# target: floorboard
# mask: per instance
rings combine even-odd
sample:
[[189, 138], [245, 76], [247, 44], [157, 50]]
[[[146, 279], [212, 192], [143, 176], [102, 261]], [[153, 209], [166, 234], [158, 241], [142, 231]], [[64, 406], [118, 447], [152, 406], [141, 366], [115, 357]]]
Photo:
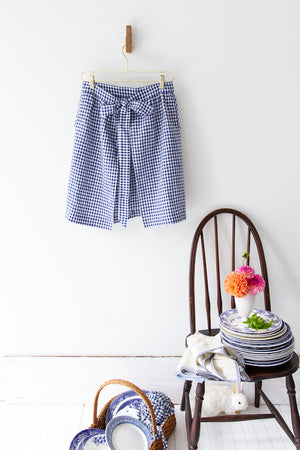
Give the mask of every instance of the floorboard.
[[[90, 426], [92, 419], [92, 404], [78, 405], [10, 404], [1, 402], [0, 407], [1, 439], [1, 449], [10, 450], [20, 449], [25, 450], [68, 450], [71, 441], [77, 432]], [[199, 449], [216, 450], [290, 450], [295, 448], [288, 438], [278, 425], [274, 419], [232, 423], [202, 423], [199, 445]], [[177, 426], [169, 441], [169, 450], [187, 450], [184, 415], [176, 405], [176, 412]], [[288, 405], [279, 405], [278, 409], [286, 421], [290, 424]], [[254, 412], [254, 406], [250, 405], [249, 412]], [[267, 408], [262, 406], [263, 411]], [[140, 450], [131, 448], [130, 450]]]

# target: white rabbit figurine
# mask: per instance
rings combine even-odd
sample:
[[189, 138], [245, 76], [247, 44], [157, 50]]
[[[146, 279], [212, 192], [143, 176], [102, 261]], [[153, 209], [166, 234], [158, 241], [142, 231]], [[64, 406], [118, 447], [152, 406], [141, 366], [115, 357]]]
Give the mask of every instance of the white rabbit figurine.
[[242, 391], [239, 391], [237, 382], [231, 386], [225, 385], [221, 385], [207, 384], [205, 387], [205, 391], [204, 400], [202, 406], [202, 411], [201, 416], [204, 417], [216, 416], [222, 413], [230, 414], [239, 413], [248, 407], [248, 401], [246, 396]]

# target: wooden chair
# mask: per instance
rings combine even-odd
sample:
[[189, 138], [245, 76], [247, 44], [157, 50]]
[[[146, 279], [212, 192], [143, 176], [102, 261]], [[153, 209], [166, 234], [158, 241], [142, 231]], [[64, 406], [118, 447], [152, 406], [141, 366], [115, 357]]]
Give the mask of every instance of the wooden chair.
[[[264, 252], [260, 238], [254, 224], [241, 212], [231, 209], [224, 208], [213, 211], [202, 220], [195, 232], [191, 251], [189, 281], [190, 297], [189, 301], [190, 323], [190, 334], [194, 334], [198, 328], [196, 328], [195, 279], [198, 285], [202, 285], [206, 311], [207, 329], [199, 331], [207, 335], [216, 335], [220, 329], [212, 327], [211, 311], [215, 308], [217, 318], [225, 310], [235, 307], [234, 297], [231, 297], [231, 306], [226, 308], [223, 307], [222, 292], [223, 279], [221, 268], [221, 262], [225, 261], [223, 254], [223, 246], [228, 248], [230, 255], [228, 259], [230, 264], [229, 271], [233, 270], [243, 262], [240, 260], [236, 261], [237, 244], [238, 239], [243, 240], [242, 227], [245, 227], [245, 240], [241, 255], [244, 251], [248, 250], [252, 262], [252, 254], [257, 251], [258, 266], [251, 263], [257, 273], [261, 273], [266, 283], [264, 294], [264, 309], [270, 311], [270, 300], [268, 276]], [[197, 449], [201, 422], [231, 422], [258, 419], [275, 418], [297, 449], [300, 449], [300, 422], [296, 399], [295, 386], [292, 374], [297, 371], [299, 364], [299, 356], [294, 352], [292, 359], [286, 363], [279, 366], [269, 367], [262, 367], [246, 366], [246, 371], [254, 385], [255, 391], [255, 405], [258, 409], [261, 396], [270, 410], [270, 414], [252, 414], [226, 415], [211, 417], [201, 417], [202, 402], [205, 394], [205, 383], [196, 383], [195, 408], [193, 418], [191, 411], [190, 401], [191, 381], [185, 381], [184, 386], [181, 406], [181, 410], [185, 412], [188, 443], [188, 449], [193, 450]], [[262, 389], [262, 381], [279, 377], [285, 377], [287, 392], [289, 398], [293, 433], [277, 409]], [[209, 287], [212, 279], [209, 275], [209, 263], [213, 269], [215, 281], [213, 285], [216, 305], [211, 304], [212, 293]], [[224, 222], [230, 220], [229, 233], [225, 234], [225, 242], [221, 242], [221, 227]], [[202, 283], [195, 276], [195, 269], [200, 263], [204, 282]], [[205, 245], [205, 238], [214, 246], [206, 253]], [[197, 251], [199, 240], [201, 241], [201, 250]], [[198, 320], [204, 320], [200, 313]], [[206, 233], [210, 226], [208, 234], [204, 234], [204, 228]], [[200, 257], [196, 260], [198, 252]], [[248, 259], [246, 264], [251, 264]]]

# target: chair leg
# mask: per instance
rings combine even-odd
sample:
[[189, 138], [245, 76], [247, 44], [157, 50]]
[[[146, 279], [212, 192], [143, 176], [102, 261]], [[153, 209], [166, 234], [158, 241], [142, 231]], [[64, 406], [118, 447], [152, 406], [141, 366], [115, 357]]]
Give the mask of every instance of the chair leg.
[[291, 413], [291, 415], [292, 425], [295, 437], [295, 445], [297, 450], [300, 450], [300, 421], [298, 409], [296, 401], [296, 397], [295, 384], [292, 375], [288, 375], [286, 378], [286, 385], [289, 398]]
[[260, 406], [260, 390], [262, 386], [262, 381], [256, 381], [255, 384], [255, 403], [254, 403], [257, 408]]
[[185, 411], [185, 394], [186, 392], [190, 393], [191, 388], [192, 384], [192, 381], [188, 380], [186, 380], [184, 384], [183, 392], [182, 394], [181, 407], [181, 411]]
[[192, 450], [196, 450], [198, 447], [198, 443], [200, 435], [200, 428], [201, 422], [200, 422], [202, 406], [205, 390], [205, 382], [201, 383], [198, 383], [196, 389], [195, 404], [194, 417], [193, 417], [191, 429], [189, 439], [189, 449]]

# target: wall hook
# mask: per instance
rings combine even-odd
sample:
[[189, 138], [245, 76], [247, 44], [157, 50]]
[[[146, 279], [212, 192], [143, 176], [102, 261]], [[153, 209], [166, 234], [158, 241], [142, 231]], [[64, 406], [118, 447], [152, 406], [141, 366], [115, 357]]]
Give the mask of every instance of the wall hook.
[[126, 51], [127, 53], [132, 52], [132, 27], [131, 25], [127, 25], [126, 28], [126, 42], [125, 40]]

